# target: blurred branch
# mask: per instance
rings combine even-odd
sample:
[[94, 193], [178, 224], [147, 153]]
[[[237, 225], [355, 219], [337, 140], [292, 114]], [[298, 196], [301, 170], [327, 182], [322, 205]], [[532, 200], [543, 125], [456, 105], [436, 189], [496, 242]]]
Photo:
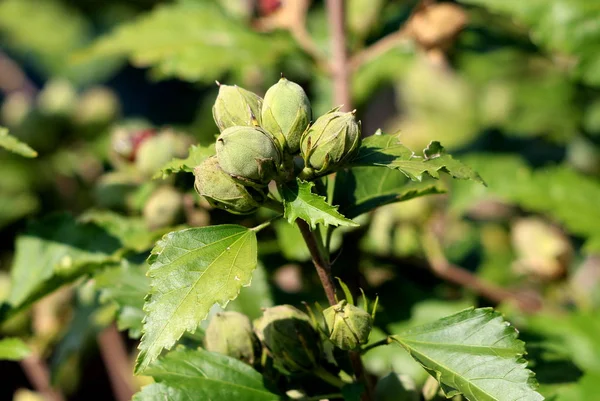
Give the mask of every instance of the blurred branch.
[[347, 54], [346, 43], [344, 0], [327, 0], [326, 4], [327, 8], [327, 14], [330, 31], [331, 55], [332, 53], [331, 66], [331, 70], [333, 81], [334, 91], [333, 95], [335, 105], [344, 105], [343, 110], [348, 111], [352, 109], [352, 103], [350, 91], [350, 71]]
[[454, 265], [448, 261], [444, 254], [443, 249], [438, 237], [431, 228], [426, 228], [422, 236], [422, 244], [425, 256], [433, 273], [439, 277], [450, 282], [460, 285], [473, 291], [485, 298], [496, 303], [507, 302], [516, 302], [520, 309], [526, 312], [534, 312], [538, 310], [542, 307], [541, 301], [536, 297], [525, 294], [519, 294], [480, 279], [472, 273], [462, 267]]
[[27, 97], [32, 98], [36, 95], [37, 89], [33, 83], [29, 80], [27, 76], [18, 64], [1, 50], [0, 51], [0, 91], [7, 95], [16, 92], [20, 92], [26, 95]]
[[363, 65], [381, 56], [394, 48], [398, 47], [400, 44], [405, 43], [410, 40], [406, 30], [399, 30], [394, 33], [387, 35], [371, 45], [356, 53], [351, 59], [349, 64], [352, 71], [356, 71]]
[[30, 356], [20, 361], [21, 366], [30, 383], [36, 391], [42, 394], [47, 401], [65, 401], [63, 394], [58, 390], [51, 387], [50, 380], [50, 376], [49, 369], [45, 362], [36, 354], [33, 352]]
[[102, 358], [107, 369], [113, 391], [117, 401], [129, 401], [135, 392], [131, 380], [131, 373], [132, 369], [124, 342], [119, 332], [113, 323], [100, 333], [97, 338]]

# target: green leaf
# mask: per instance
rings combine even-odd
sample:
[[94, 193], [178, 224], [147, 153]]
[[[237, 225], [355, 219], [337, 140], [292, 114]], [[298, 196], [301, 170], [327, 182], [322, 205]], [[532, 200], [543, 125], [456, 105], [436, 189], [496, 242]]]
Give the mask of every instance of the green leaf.
[[20, 141], [16, 138], [10, 135], [9, 134], [7, 128], [0, 127], [0, 147], [12, 152], [28, 158], [34, 158], [38, 155], [36, 151], [32, 149], [29, 145]]
[[121, 65], [117, 60], [106, 58], [91, 64], [73, 65], [67, 61], [72, 52], [83, 47], [91, 40], [93, 33], [93, 28], [79, 8], [70, 6], [66, 3], [58, 0], [2, 0], [0, 4], [0, 47], [12, 49], [15, 54], [19, 54], [29, 65], [47, 77], [54, 77], [58, 76], [82, 83], [101, 82]]
[[0, 229], [7, 225], [24, 217], [35, 211], [39, 208], [39, 203], [38, 199], [34, 194], [27, 192], [23, 192], [19, 193], [0, 193]]
[[149, 230], [146, 224], [142, 218], [126, 216], [107, 210], [89, 210], [79, 217], [79, 221], [86, 223], [93, 223], [103, 228], [111, 235], [119, 239], [125, 249], [131, 250], [137, 252], [144, 252], [151, 248], [157, 239], [164, 235], [167, 229], [155, 230]]
[[600, 64], [600, 26], [596, 23], [600, 16], [600, 10], [595, 2], [586, 0], [532, 0], [525, 2], [514, 0], [497, 1], [493, 0], [461, 0], [462, 3], [483, 6], [492, 11], [503, 13], [527, 25], [532, 29], [530, 36], [533, 42], [550, 50], [574, 56], [572, 66], [573, 74], [587, 84], [600, 85], [600, 74], [597, 69]]
[[173, 174], [181, 172], [193, 172], [194, 168], [202, 163], [206, 159], [214, 155], [215, 151], [214, 144], [209, 146], [193, 145], [190, 147], [188, 157], [184, 159], [175, 158], [162, 167], [161, 170], [154, 175], [154, 179], [160, 178], [164, 179]]
[[268, 38], [253, 31], [237, 21], [228, 18], [211, 2], [190, 2], [160, 6], [132, 21], [121, 25], [113, 32], [97, 41], [91, 48], [80, 54], [80, 58], [87, 59], [92, 58], [96, 59], [114, 55], [126, 56], [138, 67], [153, 67], [153, 72], [160, 77], [177, 77], [184, 80], [210, 82], [221, 77], [225, 72], [232, 71], [240, 76], [249, 70], [261, 70], [273, 65], [285, 49], [287, 42], [277, 37]]
[[257, 244], [255, 231], [237, 225], [222, 225], [187, 229], [167, 234], [157, 243], [148, 260], [150, 266], [148, 274], [151, 280], [151, 289], [144, 307], [146, 313], [140, 350], [135, 370], [141, 373], [157, 358], [163, 348], [170, 349], [185, 331], [194, 332], [214, 304], [218, 303], [221, 307], [225, 307], [229, 301], [236, 298], [241, 288], [250, 284], [252, 273], [257, 265]]
[[145, 264], [140, 266], [131, 264], [124, 260], [119, 266], [108, 268], [94, 276], [96, 287], [101, 291], [100, 302], [113, 302], [118, 306], [117, 317], [117, 325], [119, 330], [129, 330], [129, 336], [133, 338], [139, 338], [142, 330], [142, 323], [144, 316], [143, 308], [145, 296], [150, 291], [150, 279], [146, 277], [147, 269]]
[[4, 338], [0, 340], [0, 360], [7, 360], [18, 361], [23, 359], [27, 357], [32, 352], [29, 348], [21, 339], [17, 338]]
[[440, 320], [411, 329], [394, 336], [393, 339], [404, 348], [432, 375], [440, 382], [442, 389], [448, 398], [462, 393], [469, 401], [488, 401], [541, 400], [545, 399], [535, 389], [537, 385], [532, 372], [526, 369], [527, 362], [521, 357], [525, 354], [525, 347], [522, 341], [517, 340], [517, 331], [506, 322], [499, 313], [490, 308], [468, 309]]
[[470, 180], [485, 184], [479, 175], [468, 166], [454, 159], [451, 155], [447, 154], [439, 142], [435, 141], [431, 142], [424, 152], [423, 156], [418, 156], [412, 151], [400, 143], [398, 135], [385, 135], [379, 130], [373, 135], [363, 140], [356, 156], [351, 162], [351, 166], [381, 166], [399, 170], [412, 180], [421, 181], [425, 173], [434, 178], [439, 178], [439, 171], [444, 172], [457, 179]]
[[282, 399], [267, 389], [262, 376], [247, 364], [227, 356], [198, 349], [192, 350], [181, 347], [159, 359], [146, 370], [145, 374], [152, 376], [157, 383], [147, 386], [134, 396], [133, 401], [196, 400], [274, 401]]
[[[237, 311], [246, 315], [252, 320], [262, 316], [264, 308], [273, 307], [274, 303], [268, 279], [267, 272], [260, 262], [252, 274], [251, 285], [239, 294], [237, 298], [228, 304], [227, 310]], [[287, 226], [292, 226], [286, 223]]]
[[355, 167], [351, 169], [345, 169], [337, 173], [335, 179], [334, 195], [333, 202], [339, 205], [340, 210], [347, 218], [353, 218], [381, 206], [392, 203], [399, 202], [431, 194], [438, 194], [446, 192], [445, 186], [441, 182], [437, 181], [410, 182], [401, 171], [389, 169], [382, 169], [378, 167]]
[[113, 262], [113, 255], [120, 247], [120, 242], [95, 224], [80, 224], [69, 214], [57, 214], [45, 218], [29, 225], [25, 233], [17, 237], [15, 257], [11, 271], [11, 291], [7, 301], [13, 308], [12, 313], [29, 305], [59, 287], [75, 279], [92, 271], [99, 266]]
[[284, 209], [284, 216], [291, 224], [298, 218], [306, 221], [314, 230], [319, 223], [324, 225], [341, 226], [358, 226], [358, 224], [347, 218], [338, 212], [337, 207], [333, 206], [326, 202], [325, 197], [312, 193], [312, 188], [315, 184], [311, 182], [306, 182], [299, 179], [294, 183], [291, 182], [280, 185], [280, 192], [283, 199]]

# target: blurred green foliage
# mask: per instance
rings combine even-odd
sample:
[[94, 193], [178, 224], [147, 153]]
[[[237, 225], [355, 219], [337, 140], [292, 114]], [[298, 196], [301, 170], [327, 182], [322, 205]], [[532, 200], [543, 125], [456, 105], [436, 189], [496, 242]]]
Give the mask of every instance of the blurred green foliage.
[[[0, 126], [8, 128], [10, 137], [0, 128], [0, 227], [4, 239], [0, 251], [0, 316], [11, 318], [1, 323], [2, 344], [18, 337], [50, 359], [56, 382], [76, 400], [102, 386], [68, 374], [73, 360], [91, 358], [85, 347], [112, 319], [133, 338], [140, 338], [143, 298], [148, 291], [146, 257], [162, 234], [183, 227], [236, 222], [248, 226], [274, 216], [271, 212], [236, 218], [212, 208], [194, 193], [190, 171], [210, 152], [205, 145], [213, 142], [216, 132], [210, 109], [216, 95], [215, 79], [263, 93], [282, 73], [307, 89], [317, 116], [333, 107], [331, 78], [321, 64], [330, 54], [324, 2], [315, 0], [306, 13], [306, 25], [315, 45], [310, 52], [294, 35], [297, 14], [247, 9], [242, 1], [193, 0], [80, 2], [63, 0], [0, 0]], [[498, 307], [521, 332], [543, 395], [557, 401], [593, 400], [600, 391], [599, 287], [600, 211], [600, 7], [592, 0], [460, 0], [453, 2], [469, 22], [443, 46], [430, 48], [407, 33], [385, 51], [352, 67], [351, 95], [366, 137], [380, 128], [398, 135], [403, 146], [420, 151], [437, 139], [461, 162], [479, 174], [488, 187], [465, 182], [429, 179], [411, 184], [399, 170], [384, 170], [377, 180], [367, 181], [374, 167], [360, 167], [337, 174], [338, 185], [325, 188], [340, 212], [362, 224], [336, 231], [331, 239], [335, 260], [333, 269], [356, 293], [361, 286], [372, 299], [378, 294], [381, 300], [371, 341], [445, 316], [471, 305], [497, 304], [473, 289], [423, 268], [428, 265], [427, 237], [433, 232], [447, 260], [487, 283], [541, 300], [540, 310], [521, 310], [508, 301]], [[260, 264], [248, 289], [228, 307], [258, 318], [261, 307], [322, 300], [322, 292], [297, 229], [280, 221], [260, 234]], [[348, 6], [349, 47], [354, 57], [407, 24], [417, 1], [401, 0], [379, 1], [350, 0]], [[395, 372], [409, 376], [419, 392], [426, 383], [426, 372], [399, 348], [377, 348], [364, 356], [368, 369], [379, 378]], [[175, 150], [199, 144], [154, 172], [141, 171], [134, 157], [141, 142], [157, 136]], [[163, 186], [175, 190], [181, 200], [171, 220], [159, 227], [149, 226], [148, 202]], [[10, 399], [17, 384], [0, 389], [0, 399]], [[185, 350], [178, 349], [166, 363], [178, 365]], [[30, 160], [8, 151], [18, 145], [24, 155], [38, 154]], [[201, 334], [185, 336], [183, 343], [196, 345]], [[349, 192], [339, 192], [354, 182], [368, 183]], [[263, 392], [262, 383], [246, 371], [252, 385]], [[166, 384], [157, 383], [143, 390], [147, 394]], [[49, 316], [46, 326], [37, 323], [42, 313]], [[540, 228], [547, 236], [529, 234]], [[43, 297], [64, 285], [53, 297]]]

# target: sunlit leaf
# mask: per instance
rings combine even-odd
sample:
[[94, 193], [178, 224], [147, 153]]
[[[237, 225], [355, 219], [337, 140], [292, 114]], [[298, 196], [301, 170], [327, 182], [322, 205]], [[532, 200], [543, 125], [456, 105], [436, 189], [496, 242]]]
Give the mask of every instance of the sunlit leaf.
[[469, 401], [492, 401], [541, 400], [545, 399], [535, 389], [537, 385], [532, 372], [526, 369], [527, 363], [523, 358], [525, 351], [524, 343], [517, 339], [517, 331], [506, 322], [499, 313], [490, 308], [468, 309], [437, 321], [414, 328], [393, 336], [394, 340], [404, 348], [432, 375], [440, 382], [442, 389], [448, 398], [462, 393]]
[[20, 141], [16, 138], [8, 134], [8, 129], [0, 127], [0, 147], [5, 149], [9, 151], [20, 155], [25, 157], [32, 158], [37, 157], [37, 152], [30, 147], [26, 144]]
[[358, 224], [347, 218], [338, 212], [337, 207], [331, 205], [326, 202], [325, 198], [312, 192], [312, 189], [315, 184], [311, 182], [306, 182], [298, 179], [296, 183], [286, 183], [280, 186], [280, 192], [284, 202], [284, 216], [291, 224], [298, 218], [305, 221], [314, 229], [319, 224], [337, 226], [358, 226]]
[[257, 247], [255, 231], [237, 225], [222, 225], [187, 229], [167, 234], [155, 246], [148, 261], [150, 265], [148, 275], [151, 280], [151, 290], [144, 306], [145, 316], [142, 340], [139, 347], [140, 351], [136, 365], [136, 372], [142, 372], [155, 360], [164, 348], [170, 349], [185, 331], [194, 332], [201, 321], [205, 319], [211, 307], [217, 303], [223, 307], [231, 300], [236, 298], [241, 288], [250, 284], [252, 274], [257, 265]]
[[481, 177], [469, 167], [455, 159], [451, 155], [447, 154], [439, 142], [435, 141], [430, 143], [428, 147], [423, 151], [423, 156], [419, 156], [400, 143], [398, 135], [384, 135], [379, 130], [376, 134], [364, 139], [357, 154], [351, 162], [351, 166], [380, 166], [399, 170], [412, 180], [421, 181], [425, 173], [434, 178], [439, 178], [439, 173], [444, 172], [457, 179], [473, 180], [483, 184]]
[[21, 360], [27, 357], [31, 352], [29, 348], [23, 341], [18, 338], [13, 338], [10, 337], [6, 338], [0, 339], [0, 360], [11, 360], [16, 361]]

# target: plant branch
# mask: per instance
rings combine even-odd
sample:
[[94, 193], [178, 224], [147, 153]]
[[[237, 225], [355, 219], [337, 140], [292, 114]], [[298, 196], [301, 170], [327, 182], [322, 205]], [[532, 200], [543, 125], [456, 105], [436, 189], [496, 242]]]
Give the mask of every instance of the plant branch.
[[351, 71], [356, 71], [363, 65], [381, 56], [394, 48], [398, 47], [399, 45], [408, 41], [409, 37], [406, 30], [400, 30], [387, 35], [376, 42], [353, 55], [349, 63]]
[[50, 378], [49, 368], [43, 360], [36, 354], [34, 353], [19, 362], [30, 383], [36, 391], [43, 395], [46, 400], [51, 401], [65, 401], [65, 398], [61, 392], [57, 389], [52, 388]]
[[334, 305], [337, 303], [335, 295], [335, 286], [331, 276], [331, 271], [328, 258], [325, 256], [322, 250], [324, 248], [318, 244], [315, 234], [310, 228], [306, 222], [297, 218], [296, 223], [310, 252], [313, 262], [318, 274], [330, 305]]
[[131, 379], [131, 373], [132, 369], [124, 342], [115, 325], [111, 324], [99, 334], [97, 338], [102, 358], [106, 367], [111, 384], [113, 392], [117, 401], [129, 401], [135, 393]]
[[328, 21], [330, 29], [330, 44], [332, 57], [331, 62], [331, 67], [334, 89], [334, 103], [337, 105], [344, 105], [343, 110], [348, 111], [352, 109], [352, 103], [350, 91], [350, 72], [346, 47], [346, 42], [344, 0], [326, 0]]
[[443, 279], [465, 287], [496, 303], [507, 302], [516, 302], [519, 307], [524, 311], [529, 312], [535, 312], [541, 308], [541, 302], [536, 298], [522, 294], [517, 294], [511, 291], [482, 280], [464, 268], [451, 264], [445, 256], [439, 239], [431, 229], [426, 229], [422, 236], [422, 244], [425, 255], [430, 267], [434, 274]]

